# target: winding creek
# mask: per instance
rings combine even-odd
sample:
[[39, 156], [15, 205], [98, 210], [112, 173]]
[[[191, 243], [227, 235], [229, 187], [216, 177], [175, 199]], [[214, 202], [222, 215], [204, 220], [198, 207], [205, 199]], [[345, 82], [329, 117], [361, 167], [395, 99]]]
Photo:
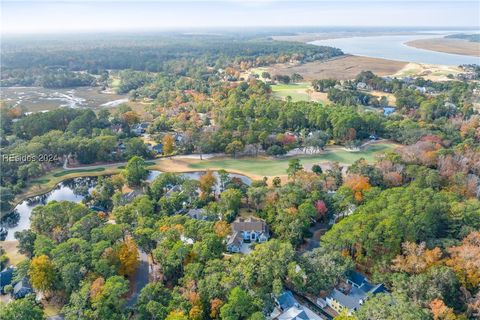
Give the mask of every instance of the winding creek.
[[[32, 197], [25, 200], [16, 206], [13, 214], [6, 216], [2, 222], [2, 226], [8, 231], [5, 241], [15, 240], [14, 235], [15, 232], [25, 230], [30, 228], [30, 217], [33, 209], [40, 205], [44, 205], [51, 201], [69, 201], [79, 203], [84, 199], [87, 194], [91, 193], [95, 186], [97, 181], [97, 177], [81, 177], [66, 180], [60, 183], [51, 191], [42, 195]], [[183, 176], [190, 179], [197, 180], [201, 177], [204, 171], [195, 171], [197, 172], [182, 173]], [[237, 174], [229, 173], [229, 178], [237, 178], [247, 185], [251, 185], [251, 179], [245, 176]], [[152, 182], [158, 176], [162, 174], [162, 171], [150, 170], [146, 182]], [[215, 192], [220, 192], [219, 177], [218, 172], [213, 172], [217, 179], [217, 184], [215, 188]]]

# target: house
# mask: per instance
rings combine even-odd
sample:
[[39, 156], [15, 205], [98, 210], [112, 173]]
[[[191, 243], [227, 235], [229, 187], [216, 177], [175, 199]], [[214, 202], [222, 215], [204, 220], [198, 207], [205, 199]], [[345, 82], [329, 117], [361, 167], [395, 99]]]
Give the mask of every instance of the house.
[[239, 252], [240, 248], [243, 243], [258, 242], [263, 242], [267, 241], [269, 237], [268, 228], [265, 222], [261, 219], [253, 217], [243, 218], [243, 217], [235, 220], [231, 225], [232, 230], [232, 234], [229, 238], [227, 242], [227, 247], [228, 251], [233, 252]]
[[124, 143], [122, 142], [118, 142], [117, 145], [117, 150], [118, 148], [121, 152], [122, 151], [126, 150], [126, 147]]
[[0, 294], [5, 294], [4, 288], [6, 287], [4, 286], [10, 285], [12, 282], [14, 269], [11, 267], [9, 267], [0, 272]]
[[358, 90], [362, 90], [367, 91], [372, 89], [369, 85], [364, 82], [359, 82], [358, 84], [357, 82], [356, 89]]
[[162, 154], [163, 152], [163, 144], [158, 144], [154, 146], [153, 145], [152, 150], [157, 154]]
[[335, 288], [332, 291], [326, 298], [326, 304], [339, 313], [345, 310], [350, 314], [359, 309], [359, 308], [370, 296], [378, 293], [387, 292], [387, 291], [383, 284], [371, 284], [365, 276], [357, 272], [353, 271], [348, 274], [346, 281]]
[[275, 307], [269, 318], [271, 319], [286, 320], [309, 320], [311, 319], [307, 314], [304, 309], [296, 300], [293, 295], [291, 291], [287, 290], [280, 295], [275, 298]]
[[145, 122], [137, 124], [132, 127], [131, 132], [138, 136], [143, 134], [145, 133], [147, 128], [148, 128], [149, 124]]
[[119, 134], [123, 133], [123, 126], [120, 124], [114, 124], [110, 126], [110, 129], [113, 133], [117, 134]]
[[16, 299], [24, 298], [27, 295], [33, 293], [33, 290], [31, 286], [27, 277], [23, 277], [19, 282], [15, 284], [13, 292], [13, 297]]
[[193, 209], [189, 209], [187, 213], [186, 213], [190, 218], [198, 220], [207, 220], [207, 216], [205, 214], [205, 210], [202, 208], [199, 209], [197, 208]]

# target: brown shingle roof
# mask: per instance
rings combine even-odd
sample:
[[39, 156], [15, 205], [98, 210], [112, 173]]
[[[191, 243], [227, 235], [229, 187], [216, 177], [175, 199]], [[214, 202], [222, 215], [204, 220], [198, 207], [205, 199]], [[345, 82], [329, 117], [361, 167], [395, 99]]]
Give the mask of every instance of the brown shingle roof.
[[239, 218], [236, 220], [231, 224], [233, 232], [249, 231], [253, 231], [263, 233], [267, 231], [267, 227], [266, 223], [262, 220], [258, 218], [250, 217], [246, 218]]

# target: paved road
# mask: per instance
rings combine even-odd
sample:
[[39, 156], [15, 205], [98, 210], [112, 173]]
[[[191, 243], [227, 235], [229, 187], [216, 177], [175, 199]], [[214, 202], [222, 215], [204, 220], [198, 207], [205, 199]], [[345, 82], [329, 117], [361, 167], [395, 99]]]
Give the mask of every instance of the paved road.
[[130, 307], [134, 306], [138, 298], [141, 291], [149, 282], [149, 278], [150, 268], [148, 260], [148, 256], [144, 251], [139, 250], [140, 263], [135, 273], [134, 278], [135, 286], [133, 294], [127, 299], [126, 306]]

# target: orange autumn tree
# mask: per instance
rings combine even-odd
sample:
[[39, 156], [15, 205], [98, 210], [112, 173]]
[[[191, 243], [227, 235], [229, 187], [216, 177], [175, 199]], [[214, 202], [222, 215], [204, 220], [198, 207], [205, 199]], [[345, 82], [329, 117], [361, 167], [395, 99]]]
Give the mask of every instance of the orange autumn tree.
[[347, 176], [345, 180], [344, 185], [352, 190], [354, 195], [355, 200], [359, 203], [363, 201], [363, 193], [371, 188], [371, 185], [369, 184], [369, 180], [368, 178], [361, 175], [355, 174], [351, 174]]
[[434, 299], [429, 303], [430, 310], [433, 315], [433, 319], [436, 320], [453, 320], [460, 319], [455, 314], [452, 308], [447, 307], [444, 302], [440, 299]]
[[423, 272], [427, 269], [434, 265], [440, 263], [442, 256], [441, 250], [437, 247], [431, 250], [427, 249], [424, 242], [417, 244], [413, 242], [404, 242], [402, 245], [402, 254], [397, 256], [393, 261], [392, 269], [396, 271], [406, 272], [412, 274], [418, 274]]
[[447, 250], [450, 255], [450, 259], [447, 259], [446, 264], [452, 268], [459, 278], [463, 285], [474, 289], [480, 285], [480, 231], [473, 231], [465, 238], [463, 240], [461, 245], [448, 248]]
[[98, 300], [97, 298], [99, 297], [103, 290], [104, 284], [105, 286], [105, 281], [103, 277], [99, 277], [93, 281], [90, 287], [90, 296], [93, 302]]
[[210, 301], [210, 317], [213, 319], [215, 319], [219, 317], [220, 313], [220, 309], [224, 304], [224, 302], [220, 299], [216, 298]]
[[210, 196], [216, 183], [217, 183], [217, 180], [215, 176], [212, 171], [208, 171], [200, 177], [199, 181], [201, 193], [201, 197], [204, 198]]
[[136, 244], [134, 240], [129, 236], [120, 246], [118, 250], [118, 258], [120, 262], [120, 266], [119, 273], [122, 275], [132, 275], [135, 271], [139, 264], [139, 258], [138, 249]]

